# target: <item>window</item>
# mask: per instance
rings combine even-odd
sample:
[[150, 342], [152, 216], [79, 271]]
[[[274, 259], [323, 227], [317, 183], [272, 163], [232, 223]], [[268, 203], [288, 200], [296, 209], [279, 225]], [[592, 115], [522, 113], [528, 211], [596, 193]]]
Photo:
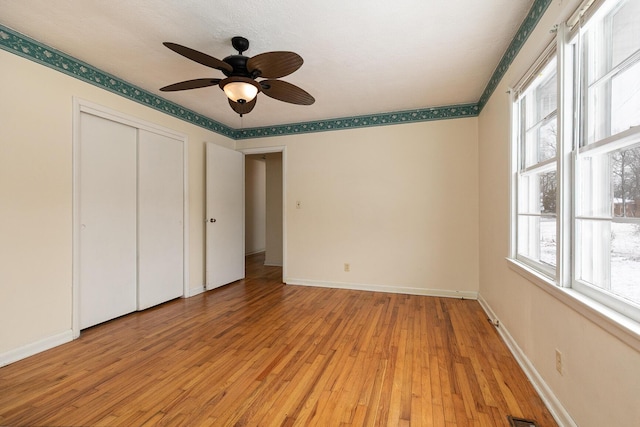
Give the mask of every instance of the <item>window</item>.
[[555, 270], [557, 254], [557, 173], [557, 73], [556, 60], [553, 56], [548, 62], [543, 62], [540, 71], [534, 73], [535, 77], [523, 88], [516, 102], [518, 167], [517, 174], [517, 258], [550, 276], [555, 276]]
[[[512, 258], [545, 275], [559, 287], [569, 287], [640, 322], [640, 0], [607, 0], [594, 2], [584, 19], [572, 29], [561, 26], [557, 52], [551, 47], [514, 92], [514, 142], [513, 174], [514, 184]], [[569, 273], [558, 274], [559, 268]]]
[[577, 134], [575, 176], [575, 275], [573, 287], [624, 312], [629, 311], [624, 304], [640, 309], [640, 131], [633, 127], [640, 125], [640, 1], [609, 1], [586, 26], [578, 40], [581, 76], [577, 89], [582, 107]]

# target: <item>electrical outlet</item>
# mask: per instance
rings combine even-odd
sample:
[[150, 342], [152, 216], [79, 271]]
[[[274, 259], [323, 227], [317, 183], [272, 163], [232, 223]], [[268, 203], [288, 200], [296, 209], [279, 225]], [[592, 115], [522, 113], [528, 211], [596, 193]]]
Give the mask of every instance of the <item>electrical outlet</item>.
[[350, 265], [349, 263], [345, 263], [344, 266], [344, 271], [346, 272], [350, 272]]
[[557, 349], [556, 348], [555, 353], [556, 369], [562, 376], [563, 372], [563, 368], [562, 353]]

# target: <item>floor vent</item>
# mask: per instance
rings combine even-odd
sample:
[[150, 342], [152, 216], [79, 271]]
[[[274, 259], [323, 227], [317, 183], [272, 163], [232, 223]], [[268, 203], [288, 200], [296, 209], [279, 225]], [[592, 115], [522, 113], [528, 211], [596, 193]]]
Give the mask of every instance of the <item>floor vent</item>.
[[508, 419], [511, 427], [538, 427], [538, 424], [534, 421], [521, 418], [511, 417], [513, 416], [507, 416]]

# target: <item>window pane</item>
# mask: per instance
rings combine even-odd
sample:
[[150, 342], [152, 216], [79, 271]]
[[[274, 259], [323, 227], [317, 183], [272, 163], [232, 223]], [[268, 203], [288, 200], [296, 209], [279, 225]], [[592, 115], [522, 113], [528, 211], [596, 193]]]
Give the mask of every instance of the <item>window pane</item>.
[[640, 61], [626, 70], [616, 75], [612, 80], [611, 123], [612, 130], [611, 135], [627, 130], [632, 126], [640, 125]]
[[608, 127], [608, 108], [609, 100], [608, 92], [609, 85], [605, 84], [601, 84], [588, 89], [588, 104], [587, 108], [588, 114], [588, 119], [586, 123], [587, 139], [587, 144], [593, 143], [610, 135]]
[[535, 90], [536, 114], [533, 121], [539, 122], [557, 109], [557, 82], [556, 63], [555, 59], [545, 68], [544, 73], [548, 75]]
[[590, 85], [618, 66], [640, 49], [640, 3], [636, 0], [623, 0], [606, 15], [602, 20], [591, 25], [586, 35], [585, 41], [587, 49], [587, 81]]
[[610, 265], [611, 243], [611, 221], [584, 220], [576, 220], [576, 268], [577, 278], [581, 280], [603, 289], [610, 289], [610, 276], [609, 271]]
[[640, 218], [640, 145], [628, 149], [592, 156], [581, 156], [579, 162], [579, 183], [580, 189], [577, 207], [577, 216], [598, 217], [602, 218], [621, 217]]
[[539, 127], [529, 130], [526, 135], [525, 146], [525, 150], [527, 154], [525, 157], [525, 167], [528, 167], [556, 156], [557, 136], [557, 120], [554, 115], [552, 119], [544, 123]]
[[520, 103], [524, 131], [523, 162], [524, 167], [528, 167], [556, 156], [557, 134], [557, 74], [556, 59], [554, 58], [540, 73], [538, 77], [527, 90], [525, 95]]
[[518, 254], [523, 255], [532, 259], [539, 259], [539, 246], [536, 244], [539, 239], [539, 223], [540, 217], [534, 216], [531, 217], [527, 216], [518, 216], [518, 229], [517, 244], [518, 248], [517, 250]]
[[539, 135], [539, 160], [543, 161], [556, 156], [557, 134], [557, 120], [554, 116], [553, 120], [552, 120], [545, 124], [540, 128]]
[[524, 176], [519, 177], [518, 200], [518, 213], [534, 213], [538, 210], [539, 206], [536, 196], [535, 196], [538, 192], [537, 182], [532, 175]]
[[518, 213], [541, 214], [556, 214], [557, 183], [555, 170], [546, 172], [534, 172], [521, 176], [520, 181], [520, 186], [518, 192], [519, 200]]
[[590, 144], [628, 129], [632, 126], [640, 124], [640, 61], [633, 64], [628, 62], [640, 50], [640, 2], [635, 0], [623, 2], [599, 22], [593, 24], [586, 35], [585, 44], [587, 89], [586, 98], [587, 104], [586, 143]]
[[640, 304], [640, 224], [624, 223], [614, 223], [606, 221], [578, 220], [577, 225], [578, 248], [577, 277], [581, 280], [617, 296]]
[[611, 17], [613, 30], [612, 35], [613, 40], [612, 45], [612, 62], [614, 67], [627, 58], [640, 48], [640, 3], [636, 0], [631, 0], [623, 3], [622, 7], [614, 10]]
[[610, 79], [603, 81], [589, 89], [588, 106], [589, 115], [588, 126], [588, 143], [592, 143], [607, 137], [621, 132], [640, 124], [640, 61], [625, 70], [616, 74]]
[[546, 217], [542, 217], [540, 221], [540, 226], [541, 236], [540, 243], [541, 247], [540, 254], [540, 261], [555, 266], [556, 262], [557, 241], [556, 236], [556, 218]]
[[588, 31], [584, 40], [585, 44], [586, 66], [586, 82], [590, 86], [607, 73], [611, 68], [611, 64], [608, 60], [608, 55], [603, 54], [607, 48], [607, 44], [611, 42], [606, 36], [604, 23], [600, 22], [593, 25]]
[[556, 214], [557, 192], [557, 188], [556, 171], [552, 171], [540, 174], [540, 189], [541, 209], [544, 214]]
[[610, 218], [612, 211], [612, 198], [610, 158], [608, 154], [591, 156], [581, 156], [578, 163], [579, 173], [579, 191], [577, 195], [577, 202], [576, 207], [578, 216]]
[[611, 229], [611, 292], [619, 296], [640, 304], [640, 224], [620, 223], [613, 223]]
[[623, 217], [640, 218], [640, 147], [637, 147], [619, 151], [611, 154], [611, 161], [613, 192], [614, 196], [612, 204], [613, 217]]
[[539, 262], [554, 266], [556, 265], [556, 253], [557, 249], [556, 238], [556, 218], [552, 217], [528, 216], [519, 216], [518, 221], [518, 254]]
[[556, 265], [557, 238], [556, 219], [557, 189], [556, 170], [548, 171], [532, 172], [520, 177], [520, 186], [518, 191], [519, 199], [518, 234], [517, 240], [518, 246], [518, 253], [535, 261], [552, 266]]

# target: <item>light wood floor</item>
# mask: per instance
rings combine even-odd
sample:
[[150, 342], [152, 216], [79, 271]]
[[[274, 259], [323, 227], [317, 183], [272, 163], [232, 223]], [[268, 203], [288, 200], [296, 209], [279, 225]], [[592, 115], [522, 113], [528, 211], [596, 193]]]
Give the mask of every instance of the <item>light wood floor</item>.
[[163, 425], [214, 426], [286, 426], [291, 425], [356, 426], [508, 426], [507, 415], [535, 419], [542, 426], [556, 426], [552, 418], [476, 301], [355, 291], [289, 286], [281, 285], [281, 269], [261, 266], [262, 256], [248, 257], [248, 279], [187, 299], [176, 300], [143, 312], [135, 313], [83, 331], [80, 339], [0, 369], [0, 426], [108, 425], [119, 426]]

